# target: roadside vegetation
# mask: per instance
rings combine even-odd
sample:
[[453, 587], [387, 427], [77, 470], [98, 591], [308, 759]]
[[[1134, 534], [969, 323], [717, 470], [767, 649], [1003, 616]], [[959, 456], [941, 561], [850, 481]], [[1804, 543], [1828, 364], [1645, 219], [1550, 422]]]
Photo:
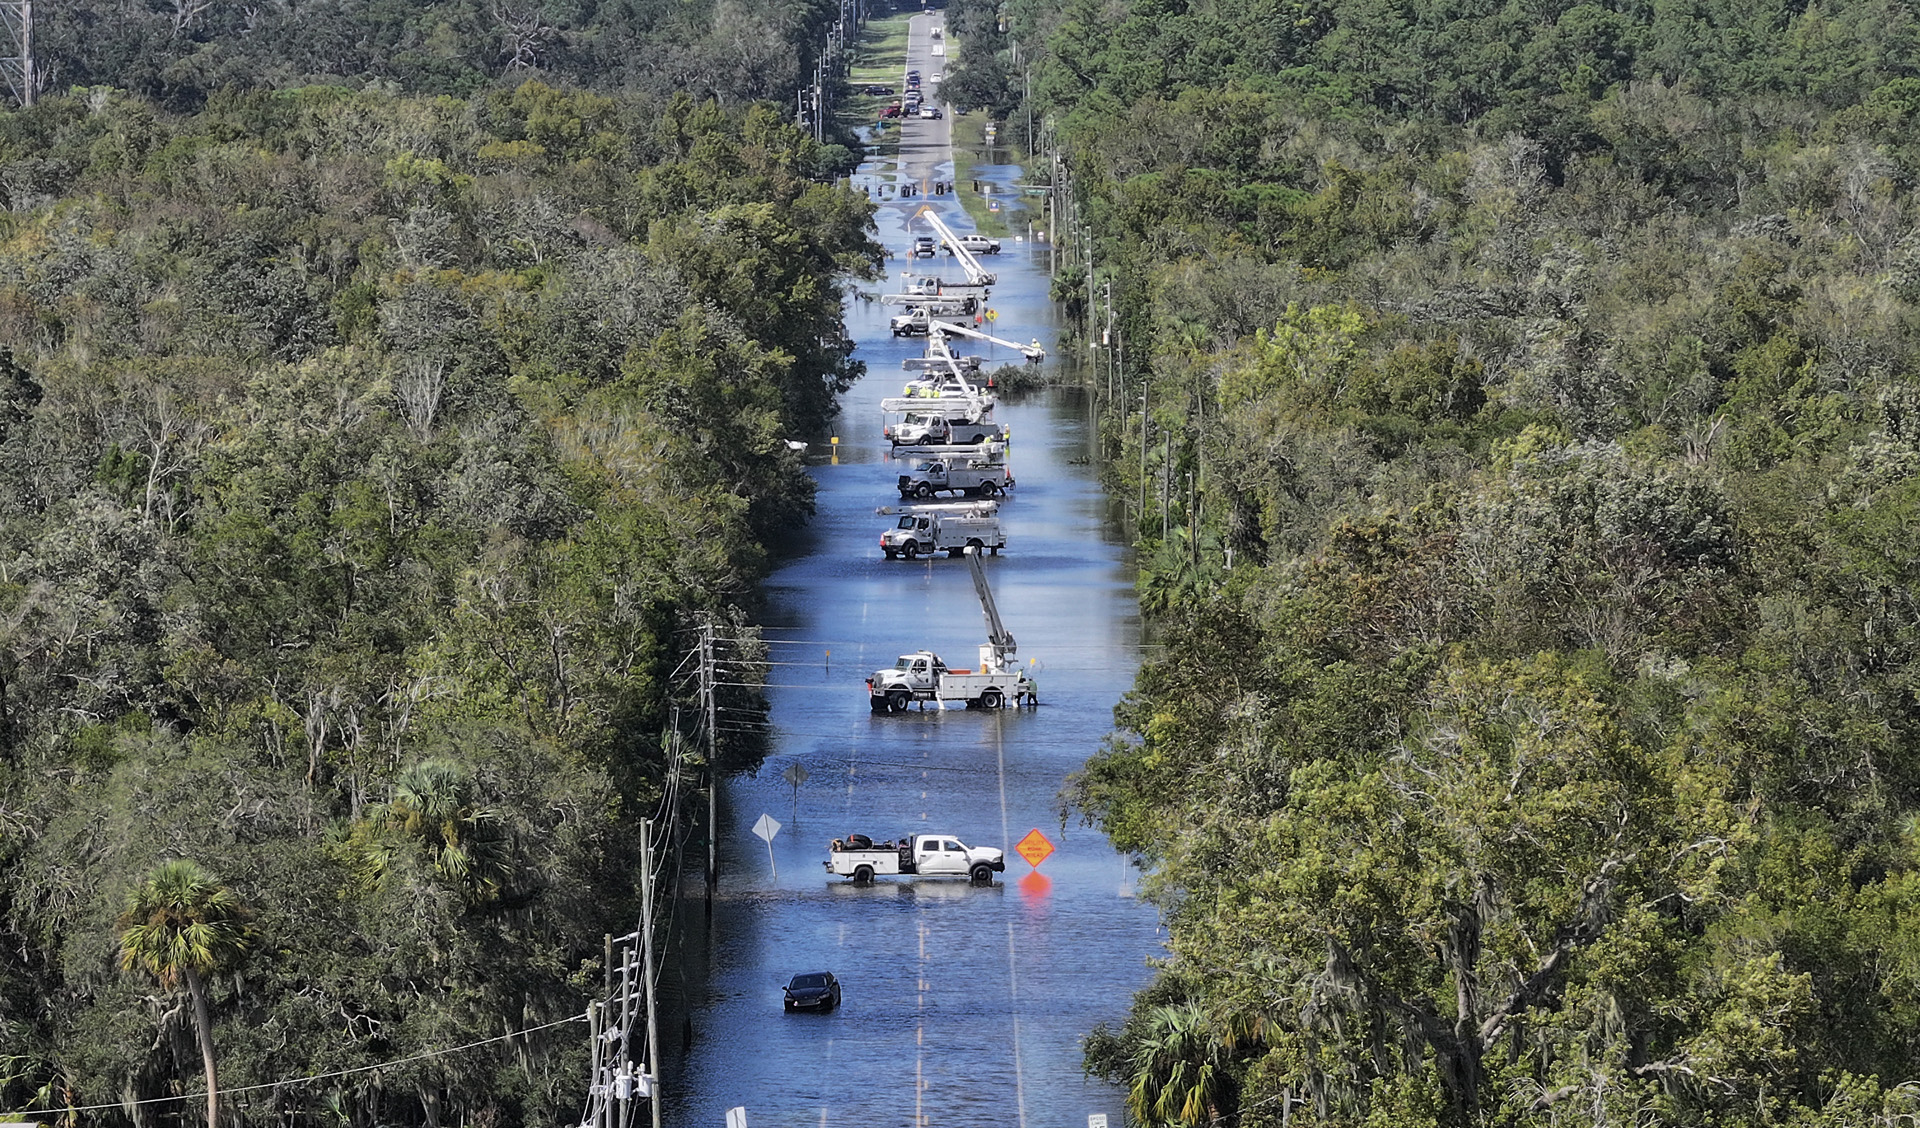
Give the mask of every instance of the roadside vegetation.
[[1700, 5], [1679, 9], [1418, 7], [1014, 3], [1004, 36], [991, 5], [961, 2], [962, 64], [947, 86], [1015, 123], [1024, 78], [1071, 175], [1062, 192], [1092, 234], [1096, 275], [1074, 260], [1055, 282], [1072, 319], [1104, 329], [1109, 283], [1125, 377], [1106, 405], [1109, 475], [1138, 532], [1141, 600], [1164, 644], [1118, 712], [1118, 732], [1072, 784], [1067, 801], [1139, 859], [1171, 925], [1171, 958], [1125, 1022], [1090, 1039], [1088, 1067], [1127, 1086], [1132, 1115], [1150, 1125], [1892, 1125], [1915, 1116], [1920, 924], [1920, 607], [1911, 531], [1920, 520], [1920, 331], [1915, 240], [1920, 29], [1898, 6]]
[[[531, 83], [454, 98], [326, 87], [212, 94], [200, 111], [178, 114], [132, 94], [94, 88], [0, 117], [0, 523], [0, 1106], [50, 1123], [149, 1124], [220, 1123], [504, 1124], [573, 1122], [585, 1090], [583, 999], [600, 985], [601, 936], [629, 931], [637, 914], [638, 821], [688, 799], [697, 760], [670, 778], [666, 730], [695, 616], [743, 620], [776, 534], [811, 513], [811, 485], [786, 441], [822, 425], [859, 369], [843, 331], [837, 278], [877, 276], [868, 203], [831, 186], [833, 157], [764, 104], [731, 108], [685, 95], [594, 94]], [[714, 769], [751, 769], [761, 749], [736, 742]]]

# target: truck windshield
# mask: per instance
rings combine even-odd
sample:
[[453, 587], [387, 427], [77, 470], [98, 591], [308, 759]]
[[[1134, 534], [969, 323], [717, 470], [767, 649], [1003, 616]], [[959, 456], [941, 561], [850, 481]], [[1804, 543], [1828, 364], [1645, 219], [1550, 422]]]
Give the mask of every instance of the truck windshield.
[[905, 670], [913, 668], [914, 659], [910, 656], [903, 656], [897, 659], [896, 664], [894, 668], [898, 670]]
[[910, 515], [901, 517], [896, 527], [899, 529], [910, 529], [914, 528], [915, 522], [915, 518]]

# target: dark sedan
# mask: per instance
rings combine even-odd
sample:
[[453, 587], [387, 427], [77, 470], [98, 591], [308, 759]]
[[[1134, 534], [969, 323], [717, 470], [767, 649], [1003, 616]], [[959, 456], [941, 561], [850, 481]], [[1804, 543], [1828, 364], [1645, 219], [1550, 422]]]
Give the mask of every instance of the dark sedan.
[[802, 1009], [828, 1010], [838, 1006], [841, 999], [841, 987], [835, 976], [830, 972], [796, 974], [785, 987], [785, 1009], [789, 1012]]

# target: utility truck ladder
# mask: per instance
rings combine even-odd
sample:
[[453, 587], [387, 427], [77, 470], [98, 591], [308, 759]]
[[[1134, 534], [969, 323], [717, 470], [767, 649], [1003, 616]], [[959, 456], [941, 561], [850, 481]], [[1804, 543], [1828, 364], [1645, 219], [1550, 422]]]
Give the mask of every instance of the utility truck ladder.
[[1017, 646], [1014, 638], [1001, 621], [994, 598], [987, 580], [978, 549], [968, 547], [965, 553], [975, 589], [981, 605], [988, 629], [989, 643], [1000, 671], [1004, 671], [1016, 654]]
[[951, 250], [962, 266], [971, 284], [978, 286], [990, 286], [996, 284], [997, 276], [986, 270], [976, 257], [962, 245], [959, 238], [937, 215], [930, 206], [923, 206], [918, 214], [927, 220], [941, 241]]

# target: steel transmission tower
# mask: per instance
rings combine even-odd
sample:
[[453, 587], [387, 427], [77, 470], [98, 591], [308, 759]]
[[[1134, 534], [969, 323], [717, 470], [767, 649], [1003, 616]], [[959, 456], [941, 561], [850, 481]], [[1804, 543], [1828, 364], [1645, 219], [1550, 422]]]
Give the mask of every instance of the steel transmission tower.
[[0, 41], [0, 50], [10, 50], [10, 54], [0, 57], [0, 68], [18, 104], [24, 107], [32, 106], [40, 80], [33, 57], [33, 0], [0, 0], [0, 25], [5, 28], [6, 38]]

